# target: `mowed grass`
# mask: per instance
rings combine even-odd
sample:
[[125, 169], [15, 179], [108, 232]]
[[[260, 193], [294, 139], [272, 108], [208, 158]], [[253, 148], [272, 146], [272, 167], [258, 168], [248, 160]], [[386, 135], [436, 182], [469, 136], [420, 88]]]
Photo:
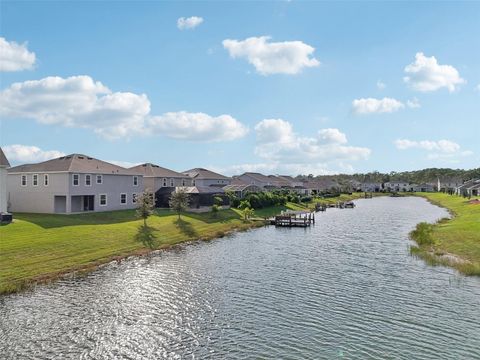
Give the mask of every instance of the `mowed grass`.
[[[443, 220], [433, 226], [429, 231], [429, 235], [432, 239], [433, 244], [425, 244], [420, 247], [431, 255], [454, 255], [466, 261], [462, 262], [451, 261], [447, 261], [448, 265], [453, 266], [463, 273], [469, 275], [480, 275], [480, 205], [468, 204], [469, 200], [462, 197], [448, 195], [441, 193], [416, 193], [421, 196], [438, 205], [449, 209], [453, 216], [452, 220]], [[440, 258], [440, 263], [444, 264], [447, 263]], [[430, 257], [430, 262], [434, 262], [434, 258]]]
[[[14, 292], [26, 287], [32, 283], [51, 280], [62, 274], [74, 271], [88, 271], [103, 263], [130, 255], [143, 254], [155, 249], [162, 249], [182, 242], [200, 239], [211, 239], [223, 236], [230, 231], [246, 229], [264, 224], [260, 222], [243, 222], [240, 210], [221, 210], [215, 217], [212, 213], [184, 213], [179, 221], [177, 215], [168, 210], [158, 210], [147, 221], [148, 227], [143, 227], [143, 221], [136, 218], [134, 210], [72, 215], [32, 214], [14, 214], [15, 221], [11, 224], [0, 227], [0, 293]], [[286, 206], [258, 210], [255, 215], [261, 217], [272, 215], [288, 208], [299, 209], [294, 203]]]

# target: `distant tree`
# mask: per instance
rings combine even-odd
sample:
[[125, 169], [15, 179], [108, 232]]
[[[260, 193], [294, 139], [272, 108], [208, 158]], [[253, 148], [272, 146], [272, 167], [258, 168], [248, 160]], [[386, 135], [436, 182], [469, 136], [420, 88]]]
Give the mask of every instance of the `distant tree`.
[[185, 188], [178, 188], [176, 191], [172, 192], [172, 193], [169, 200], [169, 204], [170, 208], [176, 212], [177, 212], [179, 220], [181, 217], [181, 212], [185, 211], [188, 208], [189, 204], [189, 194], [187, 193]]
[[154, 195], [150, 190], [146, 190], [138, 197], [137, 198], [137, 208], [136, 213], [137, 217], [142, 218], [144, 221], [144, 227], [148, 226], [147, 225], [146, 221], [149, 216], [152, 215], [154, 208]]

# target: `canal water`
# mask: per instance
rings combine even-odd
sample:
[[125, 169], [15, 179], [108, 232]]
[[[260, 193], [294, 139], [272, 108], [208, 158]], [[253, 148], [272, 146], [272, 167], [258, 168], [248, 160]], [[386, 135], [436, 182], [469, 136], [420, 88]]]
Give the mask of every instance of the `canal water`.
[[296, 359], [480, 359], [480, 278], [464, 277], [445, 267], [432, 267], [409, 255], [408, 233], [420, 221], [434, 221], [447, 215], [446, 211], [418, 198], [377, 198], [357, 201], [356, 209], [328, 209], [326, 213], [317, 213], [317, 224], [309, 228], [262, 228], [209, 242], [198, 242], [144, 258], [137, 258], [109, 265], [81, 279], [68, 279], [37, 287], [34, 291], [0, 298], [0, 358], [5, 359], [231, 359], [243, 358]]

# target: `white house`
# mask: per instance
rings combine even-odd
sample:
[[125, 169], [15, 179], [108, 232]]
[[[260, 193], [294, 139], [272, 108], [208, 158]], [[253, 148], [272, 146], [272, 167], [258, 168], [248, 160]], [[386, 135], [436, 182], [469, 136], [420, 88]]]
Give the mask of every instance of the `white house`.
[[7, 214], [8, 212], [8, 203], [7, 182], [7, 176], [8, 172], [7, 170], [10, 166], [9, 162], [4, 153], [0, 147], [0, 221], [11, 221], [11, 215]]

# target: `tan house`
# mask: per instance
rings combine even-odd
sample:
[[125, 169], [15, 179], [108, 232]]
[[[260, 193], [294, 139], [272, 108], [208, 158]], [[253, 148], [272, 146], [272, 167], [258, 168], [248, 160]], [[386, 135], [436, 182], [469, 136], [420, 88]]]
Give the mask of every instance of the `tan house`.
[[145, 163], [131, 168], [129, 169], [142, 174], [144, 179], [144, 188], [149, 190], [155, 192], [162, 188], [173, 188], [181, 186], [192, 186], [192, 178], [187, 175], [165, 168], [159, 166], [151, 163]]

